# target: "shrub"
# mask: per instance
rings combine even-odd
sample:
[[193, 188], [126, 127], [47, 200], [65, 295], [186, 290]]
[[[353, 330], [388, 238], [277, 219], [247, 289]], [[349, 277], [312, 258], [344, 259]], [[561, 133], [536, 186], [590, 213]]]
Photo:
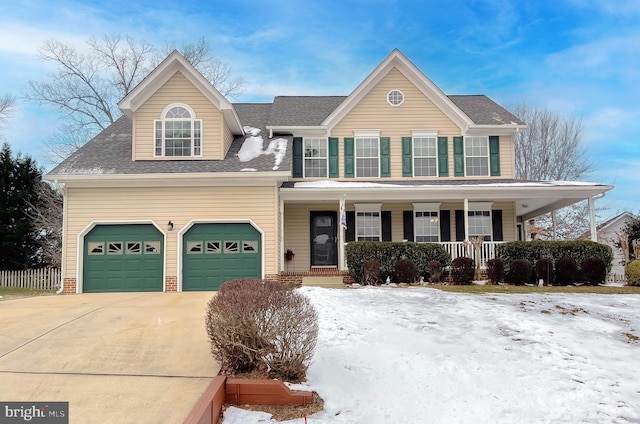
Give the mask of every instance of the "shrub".
[[516, 259], [509, 265], [509, 269], [505, 277], [505, 281], [510, 284], [518, 285], [522, 285], [531, 281], [532, 273], [532, 269], [531, 262], [526, 259]]
[[318, 331], [318, 313], [308, 299], [298, 292], [280, 283], [261, 280], [233, 280], [223, 285], [217, 294], [208, 303], [205, 319], [207, 332], [214, 358], [219, 361], [224, 369], [239, 372], [248, 372], [258, 369], [267, 369], [272, 377], [296, 381], [304, 378], [316, 344]]
[[373, 260], [377, 260], [380, 265], [380, 278], [383, 279], [394, 274], [395, 265], [398, 260], [406, 258], [412, 260], [416, 266], [418, 271], [418, 275], [426, 275], [429, 261], [438, 260], [443, 268], [447, 266], [451, 263], [451, 258], [445, 248], [439, 244], [433, 243], [391, 242], [349, 242], [346, 247], [345, 252], [350, 275], [355, 282], [364, 282], [363, 266], [364, 261]]
[[475, 273], [475, 267], [473, 259], [466, 257], [458, 257], [452, 261], [451, 266], [451, 276], [453, 283], [462, 285], [466, 285], [470, 284], [473, 280]]
[[368, 285], [373, 285], [377, 284], [380, 280], [380, 265], [379, 261], [375, 260], [370, 260], [363, 263], [363, 267], [364, 283]]
[[439, 261], [433, 260], [428, 263], [428, 274], [429, 282], [433, 284], [437, 283], [442, 281], [443, 274], [442, 270], [442, 266]]
[[557, 260], [555, 265], [555, 283], [561, 285], [570, 285], [580, 280], [579, 271], [576, 262], [573, 258], [569, 257], [564, 257]]
[[597, 257], [590, 257], [583, 260], [581, 266], [582, 274], [582, 278], [590, 284], [593, 285], [604, 283], [606, 276], [606, 265], [602, 259]]
[[416, 281], [417, 273], [417, 269], [413, 261], [409, 259], [401, 259], [397, 261], [394, 267], [394, 281], [400, 283], [413, 283]]
[[504, 261], [499, 258], [494, 258], [496, 259], [491, 259], [487, 261], [487, 270], [489, 279], [492, 284], [496, 284], [501, 283], [504, 279], [505, 274], [504, 273]]
[[613, 258], [613, 253], [610, 246], [586, 240], [560, 241], [552, 241], [537, 240], [533, 241], [521, 241], [503, 243], [496, 246], [496, 256], [502, 258], [508, 267], [513, 260], [520, 259], [528, 259], [531, 263], [535, 263], [539, 258], [550, 258], [556, 261], [561, 258], [566, 257], [572, 257], [577, 263], [581, 263], [586, 257], [598, 257], [602, 259], [607, 266], [607, 272], [610, 271]]
[[625, 266], [625, 275], [628, 285], [636, 286], [640, 286], [640, 260], [634, 260]]
[[551, 285], [553, 278], [553, 260], [549, 258], [540, 258], [536, 263], [536, 277], [543, 280], [544, 285]]

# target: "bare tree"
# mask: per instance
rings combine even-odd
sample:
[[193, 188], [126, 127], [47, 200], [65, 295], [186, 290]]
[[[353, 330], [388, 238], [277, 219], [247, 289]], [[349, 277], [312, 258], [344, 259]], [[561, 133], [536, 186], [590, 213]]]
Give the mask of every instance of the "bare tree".
[[0, 125], [4, 124], [11, 116], [13, 112], [15, 106], [16, 98], [8, 94], [0, 97]]
[[525, 103], [519, 103], [509, 107], [510, 111], [527, 124], [528, 128], [516, 134], [515, 139], [515, 166], [516, 178], [526, 180], [577, 180], [589, 173], [592, 169], [582, 142], [582, 120], [575, 116], [564, 116], [557, 112], [544, 108], [531, 107]]
[[[121, 114], [117, 106], [118, 101], [124, 97], [164, 58], [163, 53], [174, 49], [169, 45], [160, 50], [145, 41], [115, 34], [87, 40], [87, 50], [82, 51], [52, 38], [45, 42], [39, 53], [41, 59], [53, 64], [57, 70], [45, 81], [29, 81], [30, 89], [25, 95], [26, 99], [45, 105], [56, 107], [66, 118], [62, 126], [50, 138], [45, 146], [53, 163], [58, 162], [116, 120]], [[244, 81], [238, 78], [233, 79], [229, 65], [214, 56], [209, 42], [201, 38], [195, 45], [187, 43], [180, 46], [183, 55], [225, 95], [232, 97], [241, 94]]]
[[[510, 106], [509, 110], [527, 124], [528, 128], [516, 134], [514, 141], [515, 167], [516, 178], [531, 181], [545, 180], [568, 181], [581, 179], [593, 170], [582, 141], [582, 120], [574, 115], [564, 116], [557, 112], [544, 108], [533, 107], [525, 103], [517, 103]], [[585, 201], [557, 211], [556, 238], [561, 239], [576, 239], [589, 229], [588, 209]], [[548, 239], [553, 237], [551, 215], [548, 214], [537, 218], [536, 226], [544, 229], [539, 238]]]
[[35, 239], [38, 245], [37, 254], [37, 263], [59, 268], [61, 264], [63, 213], [63, 200], [61, 195], [46, 181], [40, 181], [36, 189], [37, 195], [37, 201], [35, 203], [28, 203], [27, 215], [32, 221], [35, 231]]

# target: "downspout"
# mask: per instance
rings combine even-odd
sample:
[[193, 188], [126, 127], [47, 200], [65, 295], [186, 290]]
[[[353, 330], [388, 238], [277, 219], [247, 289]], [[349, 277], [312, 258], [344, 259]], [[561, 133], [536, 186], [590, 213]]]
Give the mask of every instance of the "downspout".
[[63, 200], [63, 217], [62, 240], [62, 245], [61, 247], [63, 251], [62, 254], [61, 275], [60, 288], [56, 292], [56, 294], [62, 294], [64, 287], [64, 274], [66, 259], [66, 255], [64, 254], [65, 242], [66, 237], [65, 232], [66, 224], [65, 226], [66, 214], [64, 210], [66, 206], [65, 193], [66, 191], [64, 187], [60, 185], [57, 179], [54, 179], [54, 186], [57, 192], [61, 193]]
[[595, 197], [591, 197], [589, 198], [588, 199], [588, 204], [590, 223], [591, 241], [597, 242], [597, 231], [595, 219], [595, 210], [594, 201]]

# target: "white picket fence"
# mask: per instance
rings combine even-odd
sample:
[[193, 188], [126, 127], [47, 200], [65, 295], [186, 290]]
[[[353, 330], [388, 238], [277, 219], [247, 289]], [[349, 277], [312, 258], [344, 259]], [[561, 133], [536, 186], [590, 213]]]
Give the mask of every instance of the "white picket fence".
[[6, 271], [0, 270], [0, 287], [26, 288], [29, 289], [52, 290], [59, 288], [61, 277], [61, 269], [57, 268], [43, 268], [41, 269], [35, 269], [16, 271]]
[[607, 274], [605, 281], [606, 284], [610, 284], [625, 285], [626, 283], [626, 279], [624, 274], [610, 273], [611, 274]]

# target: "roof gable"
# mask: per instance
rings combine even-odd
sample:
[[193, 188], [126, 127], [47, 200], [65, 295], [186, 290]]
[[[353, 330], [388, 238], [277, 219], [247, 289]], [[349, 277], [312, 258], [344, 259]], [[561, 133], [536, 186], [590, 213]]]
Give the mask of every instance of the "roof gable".
[[330, 131], [394, 68], [400, 72], [412, 83], [452, 121], [457, 126], [464, 132], [470, 126], [475, 123], [428, 78], [396, 48], [365, 78], [365, 79], [322, 123]]
[[133, 113], [137, 110], [148, 100], [166, 83], [178, 72], [182, 73], [187, 79], [198, 90], [217, 108], [223, 113], [225, 121], [234, 134], [243, 134], [242, 126], [233, 106], [210, 82], [177, 51], [174, 51], [166, 58], [139, 84], [126, 96], [117, 104], [124, 114], [130, 118], [133, 118]]

